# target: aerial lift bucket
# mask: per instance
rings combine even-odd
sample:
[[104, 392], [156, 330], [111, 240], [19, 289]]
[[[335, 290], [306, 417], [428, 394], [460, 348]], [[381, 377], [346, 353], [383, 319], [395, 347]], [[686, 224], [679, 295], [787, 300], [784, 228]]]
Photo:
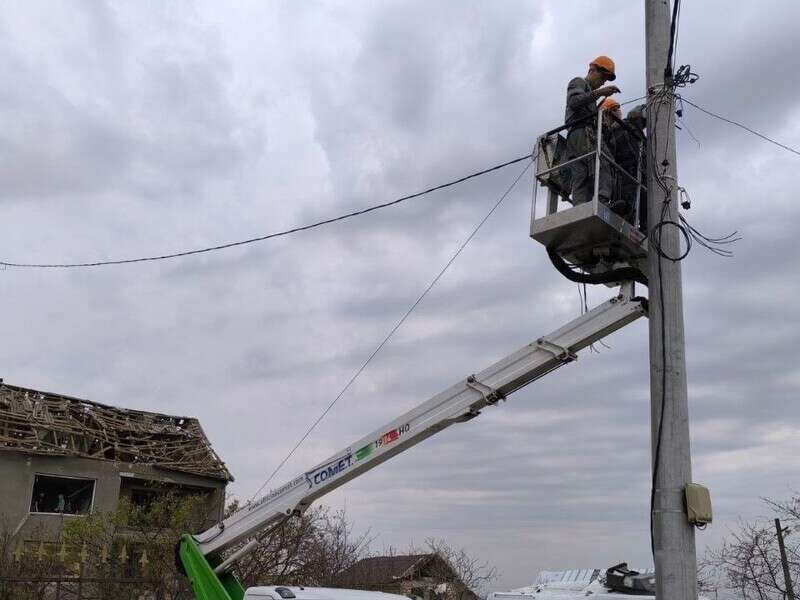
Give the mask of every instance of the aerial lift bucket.
[[[641, 176], [634, 180], [638, 186], [635, 201], [636, 210], [631, 223], [599, 200], [597, 184], [601, 158], [608, 161], [615, 178], [630, 177], [604, 150], [601, 143], [603, 119], [602, 110], [597, 120], [597, 147], [584, 155], [568, 160], [564, 159], [566, 144], [563, 126], [539, 136], [534, 153], [536, 160], [536, 187], [543, 186], [548, 193], [544, 215], [537, 218], [535, 194], [532, 210], [531, 237], [545, 246], [555, 262], [559, 259], [573, 271], [613, 287], [628, 278], [646, 282], [647, 237], [638, 225], [640, 214], [638, 209], [641, 190], [647, 189], [640, 183]], [[575, 205], [570, 194], [569, 165], [580, 160], [592, 160], [595, 168], [595, 192], [592, 201]], [[615, 272], [621, 277], [617, 280], [612, 279]], [[562, 202], [569, 206], [560, 210]]]

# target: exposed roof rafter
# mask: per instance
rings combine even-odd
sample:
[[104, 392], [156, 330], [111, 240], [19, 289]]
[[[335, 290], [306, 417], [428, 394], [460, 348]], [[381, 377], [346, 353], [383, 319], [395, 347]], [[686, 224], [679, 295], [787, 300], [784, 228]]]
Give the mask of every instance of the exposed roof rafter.
[[233, 477], [212, 447], [197, 419], [114, 407], [86, 400], [0, 383], [0, 449], [45, 455], [81, 457], [145, 465], [181, 472], [231, 481]]

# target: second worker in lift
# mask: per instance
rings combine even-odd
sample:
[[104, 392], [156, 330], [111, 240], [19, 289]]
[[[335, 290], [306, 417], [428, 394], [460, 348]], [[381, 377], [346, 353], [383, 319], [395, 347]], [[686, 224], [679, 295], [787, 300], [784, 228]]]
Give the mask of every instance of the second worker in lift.
[[[599, 56], [589, 64], [589, 71], [585, 78], [577, 77], [571, 80], [568, 84], [565, 117], [565, 124], [569, 125], [566, 148], [566, 160], [581, 156], [596, 149], [596, 133], [597, 99], [608, 97], [620, 91], [615, 85], [603, 86], [607, 81], [616, 80], [614, 61], [606, 56]], [[573, 201], [576, 205], [592, 200], [594, 193], [595, 156], [593, 155], [569, 165]], [[607, 161], [601, 160], [600, 165], [598, 195], [601, 202], [608, 203], [612, 193], [612, 181], [610, 167]]]

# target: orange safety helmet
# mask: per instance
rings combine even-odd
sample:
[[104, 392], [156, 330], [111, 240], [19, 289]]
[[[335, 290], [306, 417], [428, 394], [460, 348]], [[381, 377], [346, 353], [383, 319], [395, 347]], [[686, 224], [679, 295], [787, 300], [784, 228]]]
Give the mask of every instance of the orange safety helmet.
[[615, 99], [611, 97], [607, 97], [600, 105], [603, 110], [610, 111], [620, 109], [620, 103]]
[[615, 70], [615, 64], [613, 60], [607, 56], [603, 55], [600, 55], [591, 62], [590, 61], [590, 66], [593, 66], [606, 72], [610, 81], [614, 81], [616, 79]]

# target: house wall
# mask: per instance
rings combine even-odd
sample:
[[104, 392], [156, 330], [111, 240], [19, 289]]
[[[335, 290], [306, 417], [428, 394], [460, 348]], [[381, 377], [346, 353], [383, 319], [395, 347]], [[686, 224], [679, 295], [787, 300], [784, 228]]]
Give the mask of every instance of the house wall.
[[223, 516], [225, 481], [158, 469], [144, 465], [80, 458], [32, 455], [18, 452], [0, 451], [0, 528], [4, 526], [25, 540], [30, 540], [37, 529], [44, 531], [46, 537], [57, 538], [65, 520], [83, 518], [78, 515], [30, 513], [34, 481], [36, 474], [86, 478], [95, 480], [92, 512], [115, 510], [118, 504], [121, 490], [130, 489], [130, 482], [156, 481], [167, 484], [187, 486], [212, 492], [209, 496], [209, 511], [218, 518]]

